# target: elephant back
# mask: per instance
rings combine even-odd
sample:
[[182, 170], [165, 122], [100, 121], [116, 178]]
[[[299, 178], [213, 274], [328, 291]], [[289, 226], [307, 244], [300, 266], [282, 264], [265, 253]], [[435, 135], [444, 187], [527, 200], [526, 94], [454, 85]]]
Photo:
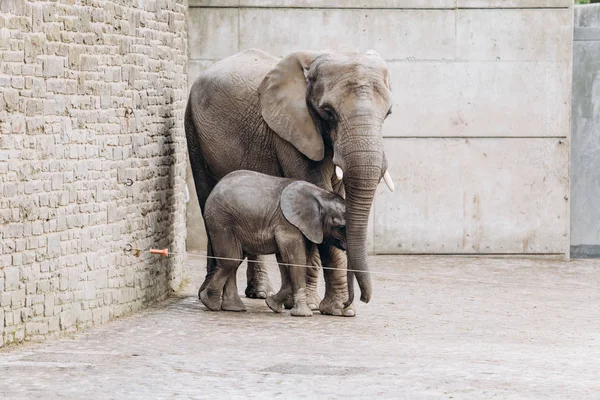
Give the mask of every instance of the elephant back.
[[250, 49], [216, 62], [200, 74], [191, 88], [188, 105], [195, 130], [199, 149], [211, 174], [218, 180], [230, 172], [241, 169], [254, 170], [271, 175], [279, 175], [273, 142], [272, 133], [262, 118], [258, 93], [258, 87], [266, 75], [280, 59], [260, 50]]

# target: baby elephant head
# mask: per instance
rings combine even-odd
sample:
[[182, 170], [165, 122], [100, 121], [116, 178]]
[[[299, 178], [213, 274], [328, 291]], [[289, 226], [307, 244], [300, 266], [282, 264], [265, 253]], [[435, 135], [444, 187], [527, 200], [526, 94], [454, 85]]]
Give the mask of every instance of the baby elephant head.
[[347, 247], [346, 236], [345, 205], [343, 198], [335, 194], [326, 191], [312, 184], [302, 181], [296, 181], [287, 186], [283, 191], [280, 200], [280, 207], [285, 218], [302, 232], [311, 242], [319, 244], [324, 242], [337, 247], [345, 251]]

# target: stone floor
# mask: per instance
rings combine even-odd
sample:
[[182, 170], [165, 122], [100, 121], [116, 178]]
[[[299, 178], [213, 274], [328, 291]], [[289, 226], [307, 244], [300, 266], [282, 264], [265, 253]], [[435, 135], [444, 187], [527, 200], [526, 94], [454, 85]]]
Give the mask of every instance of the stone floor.
[[[561, 261], [503, 258], [394, 256], [373, 256], [374, 294], [371, 304], [358, 303], [356, 318], [329, 317], [317, 314], [305, 319], [272, 313], [262, 301], [245, 299], [249, 309], [246, 313], [207, 312], [195, 296], [204, 267], [201, 256], [189, 256], [191, 282], [186, 291], [165, 304], [71, 337], [0, 350], [0, 399], [66, 398], [85, 399], [290, 398], [525, 398], [600, 398], [600, 261]], [[246, 273], [239, 271], [240, 283]]]

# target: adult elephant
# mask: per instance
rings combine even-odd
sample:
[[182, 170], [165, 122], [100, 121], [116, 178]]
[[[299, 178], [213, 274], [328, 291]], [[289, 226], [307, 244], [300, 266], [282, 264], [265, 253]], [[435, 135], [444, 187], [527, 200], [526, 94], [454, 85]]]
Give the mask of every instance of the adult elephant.
[[[382, 145], [382, 124], [391, 111], [392, 101], [389, 72], [386, 64], [376, 52], [343, 54], [331, 51], [297, 51], [280, 59], [259, 50], [250, 49], [221, 60], [203, 71], [192, 86], [185, 114], [185, 127], [191, 166], [201, 209], [214, 185], [229, 172], [242, 169], [252, 170], [271, 175], [305, 180], [330, 191], [336, 190], [346, 197], [347, 260], [349, 268], [355, 270], [363, 302], [370, 301], [372, 290], [367, 263], [366, 239], [368, 218], [377, 185], [383, 176], [388, 186], [392, 186]], [[317, 305], [322, 314], [353, 316], [355, 312], [352, 302], [354, 297], [352, 272], [346, 280], [346, 257], [339, 249], [321, 243], [318, 255], [322, 264], [336, 269], [324, 269], [326, 285], [325, 297], [319, 302], [316, 290], [317, 273], [311, 270], [307, 284], [307, 296], [312, 309]], [[264, 297], [271, 288], [262, 259], [249, 255], [249, 261], [247, 297]], [[208, 254], [212, 254], [208, 237]], [[209, 270], [214, 260], [209, 258]], [[250, 197], [247, 201], [261, 201]]]

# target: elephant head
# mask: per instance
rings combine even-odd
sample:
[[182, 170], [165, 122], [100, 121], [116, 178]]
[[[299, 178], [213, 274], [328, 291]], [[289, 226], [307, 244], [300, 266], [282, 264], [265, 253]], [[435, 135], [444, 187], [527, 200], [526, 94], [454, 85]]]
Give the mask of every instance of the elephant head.
[[336, 194], [324, 190], [314, 185], [304, 181], [297, 181], [292, 183], [283, 190], [280, 200], [280, 205], [282, 213], [287, 220], [301, 231], [307, 239], [316, 244], [320, 244], [324, 241], [343, 250], [347, 250], [346, 237], [345, 208], [344, 200]]
[[[262, 116], [271, 129], [310, 159], [314, 161], [322, 161], [326, 155], [331, 157], [337, 174], [342, 178], [346, 195], [346, 227], [349, 269], [355, 270], [363, 302], [369, 302], [371, 295], [371, 283], [368, 271], [366, 242], [368, 217], [378, 183], [383, 177], [392, 191], [393, 184], [389, 175], [383, 149], [382, 126], [385, 119], [391, 113], [392, 99], [389, 71], [385, 62], [376, 52], [370, 51], [365, 54], [343, 54], [332, 52], [301, 51], [288, 54], [266, 75], [259, 88]], [[350, 272], [349, 280], [350, 304], [353, 298], [353, 280]]]

